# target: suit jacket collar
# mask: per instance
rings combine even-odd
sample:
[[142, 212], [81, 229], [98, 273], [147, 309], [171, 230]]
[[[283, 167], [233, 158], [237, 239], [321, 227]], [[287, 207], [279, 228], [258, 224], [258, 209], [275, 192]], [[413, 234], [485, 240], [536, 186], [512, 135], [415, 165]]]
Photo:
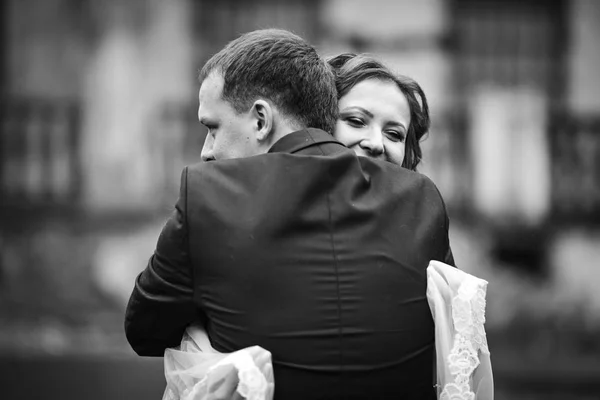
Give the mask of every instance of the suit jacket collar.
[[326, 143], [335, 143], [344, 146], [340, 142], [336, 140], [328, 133], [319, 129], [311, 128], [307, 128], [302, 130], [293, 132], [281, 138], [270, 148], [269, 153], [281, 152], [288, 153], [295, 153], [309, 147]]

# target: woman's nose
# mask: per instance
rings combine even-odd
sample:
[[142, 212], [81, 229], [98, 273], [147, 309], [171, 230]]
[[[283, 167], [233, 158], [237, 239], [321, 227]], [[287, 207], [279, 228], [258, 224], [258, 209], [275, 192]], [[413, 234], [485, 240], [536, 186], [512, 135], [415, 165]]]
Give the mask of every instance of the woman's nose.
[[384, 151], [383, 137], [382, 133], [374, 130], [372, 130], [367, 137], [366, 137], [360, 142], [360, 146], [366, 151], [370, 153], [375, 156], [381, 155]]

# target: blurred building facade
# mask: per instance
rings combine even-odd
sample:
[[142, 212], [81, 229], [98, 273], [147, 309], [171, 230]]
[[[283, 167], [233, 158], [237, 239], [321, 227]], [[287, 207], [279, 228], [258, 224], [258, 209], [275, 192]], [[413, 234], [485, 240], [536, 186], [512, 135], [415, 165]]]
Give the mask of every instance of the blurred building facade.
[[546, 262], [545, 232], [553, 232], [565, 226], [596, 229], [600, 221], [600, 60], [600, 3], [593, 0], [529, 1], [425, 0], [260, 0], [251, 2], [230, 0], [43, 0], [10, 0], [3, 2], [3, 50], [0, 174], [1, 214], [6, 220], [29, 215], [100, 215], [102, 220], [117, 220], [126, 215], [165, 215], [177, 196], [180, 171], [185, 164], [198, 161], [205, 132], [196, 121], [197, 71], [213, 53], [239, 34], [256, 28], [275, 27], [290, 29], [317, 45], [325, 56], [347, 51], [368, 52], [382, 58], [394, 69], [421, 82], [430, 102], [433, 126], [425, 143], [422, 170], [438, 184], [454, 219], [482, 223], [491, 228], [495, 248], [506, 257], [514, 249], [517, 259]]
[[[29, 387], [49, 397], [62, 385], [70, 390], [63, 398], [72, 397], [73, 370], [92, 398], [110, 398], [105, 390], [141, 396], [142, 388], [162, 393], [162, 363], [152, 364], [92, 363], [97, 370], [86, 369], [85, 358], [68, 359], [67, 354], [87, 352], [106, 359], [115, 354], [134, 356], [122, 333], [123, 311], [136, 275], [144, 268], [164, 222], [177, 197], [182, 166], [198, 161], [205, 133], [197, 120], [197, 71], [212, 54], [241, 33], [258, 28], [277, 27], [289, 29], [311, 41], [326, 56], [348, 51], [373, 53], [398, 72], [418, 80], [428, 97], [433, 125], [423, 145], [424, 159], [420, 169], [437, 184], [449, 208], [451, 245], [460, 268], [489, 280], [486, 327], [493, 357], [497, 398], [538, 398], [524, 393], [544, 393], [539, 398], [596, 398], [600, 373], [600, 291], [596, 290], [600, 277], [600, 44], [600, 2], [593, 0], [368, 0], [6, 0], [1, 2], [0, 80], [0, 354], [25, 353], [60, 355], [68, 362], [40, 363], [40, 384], [25, 382], [17, 363], [0, 359], [0, 371], [6, 371], [16, 394]], [[31, 368], [37, 359], [24, 357], [22, 365]]]
[[93, 210], [134, 210], [155, 208], [171, 201], [173, 185], [183, 164], [197, 160], [204, 134], [195, 120], [196, 72], [211, 54], [242, 32], [263, 27], [282, 27], [297, 32], [319, 46], [325, 55], [346, 51], [366, 51], [382, 58], [397, 71], [412, 77], [423, 85], [431, 103], [434, 126], [427, 141], [423, 169], [440, 186], [451, 208], [474, 210], [493, 219], [538, 222], [561, 215], [566, 218], [598, 216], [600, 200], [598, 168], [600, 104], [598, 100], [600, 57], [596, 44], [600, 37], [599, 6], [593, 0], [551, 1], [485, 1], [453, 0], [399, 1], [377, 0], [368, 2], [332, 0], [288, 1], [135, 0], [98, 2], [65, 0], [5, 1], [2, 136], [2, 195], [9, 203], [74, 204]]

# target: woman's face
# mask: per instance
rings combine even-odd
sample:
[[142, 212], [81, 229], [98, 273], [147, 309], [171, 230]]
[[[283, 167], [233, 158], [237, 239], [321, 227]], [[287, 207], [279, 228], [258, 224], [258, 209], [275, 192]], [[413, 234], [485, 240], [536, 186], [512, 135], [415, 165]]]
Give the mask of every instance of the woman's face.
[[405, 140], [410, 123], [410, 109], [407, 99], [394, 82], [375, 79], [367, 79], [357, 84], [344, 96], [339, 101], [340, 112], [335, 131], [335, 137], [341, 142], [361, 156], [383, 159], [398, 165], [402, 164], [405, 152]]

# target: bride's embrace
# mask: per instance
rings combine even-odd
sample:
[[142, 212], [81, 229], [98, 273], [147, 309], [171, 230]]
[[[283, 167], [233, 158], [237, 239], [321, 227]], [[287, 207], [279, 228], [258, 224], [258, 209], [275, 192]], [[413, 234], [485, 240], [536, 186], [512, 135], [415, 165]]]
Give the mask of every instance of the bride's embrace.
[[[479, 366], [462, 359], [464, 347], [448, 346], [449, 374], [435, 373], [439, 315], [428, 281], [435, 279], [450, 323], [445, 332], [457, 337], [455, 315], [453, 298], [465, 300], [462, 275], [457, 278], [458, 288], [446, 279], [445, 269], [456, 272], [448, 237], [448, 215], [438, 190], [428, 178], [414, 171], [421, 157], [419, 142], [430, 126], [426, 98], [415, 81], [393, 75], [374, 60], [347, 54], [326, 62], [301, 38], [279, 29], [250, 32], [232, 42], [205, 64], [200, 77], [198, 120], [209, 129], [200, 163], [187, 167], [182, 173], [180, 197], [160, 236], [153, 256], [137, 280], [128, 306], [125, 325], [128, 340], [138, 355], [165, 356], [170, 392], [175, 398], [369, 399], [405, 398], [410, 399], [472, 399], [479, 391], [473, 385]], [[439, 262], [438, 275], [431, 275], [430, 261]], [[475, 353], [479, 359], [486, 349], [480, 345]], [[474, 293], [486, 292], [482, 281]], [[463, 311], [469, 307], [457, 301]]]

